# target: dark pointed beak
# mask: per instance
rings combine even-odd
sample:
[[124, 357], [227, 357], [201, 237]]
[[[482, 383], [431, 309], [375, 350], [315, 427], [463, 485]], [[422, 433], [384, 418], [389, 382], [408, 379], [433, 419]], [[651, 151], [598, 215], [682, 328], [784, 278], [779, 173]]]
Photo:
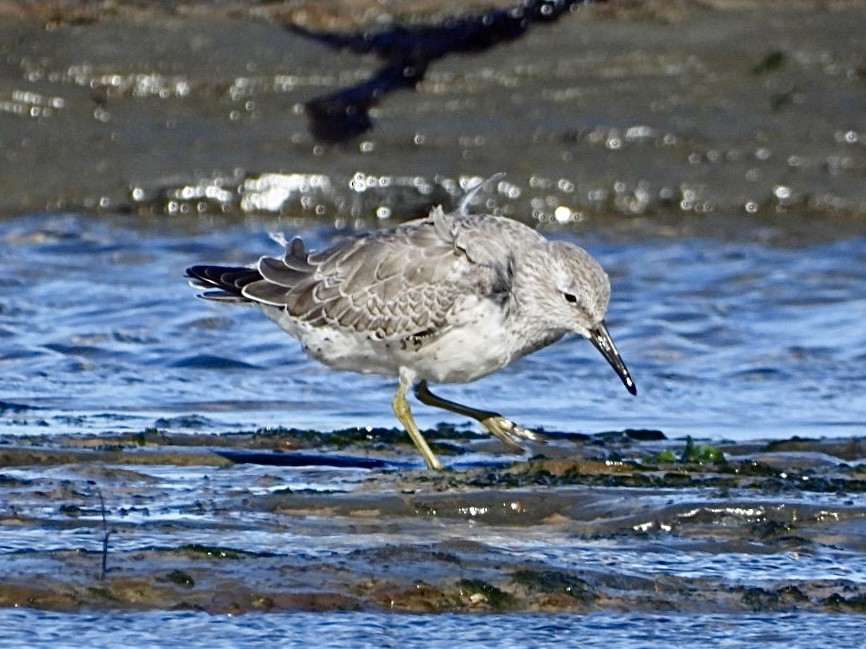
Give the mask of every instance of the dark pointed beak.
[[604, 322], [602, 322], [594, 329], [590, 330], [590, 340], [613, 368], [627, 389], [632, 395], [636, 395], [637, 391], [636, 386], [630, 375], [628, 370], [615, 346]]

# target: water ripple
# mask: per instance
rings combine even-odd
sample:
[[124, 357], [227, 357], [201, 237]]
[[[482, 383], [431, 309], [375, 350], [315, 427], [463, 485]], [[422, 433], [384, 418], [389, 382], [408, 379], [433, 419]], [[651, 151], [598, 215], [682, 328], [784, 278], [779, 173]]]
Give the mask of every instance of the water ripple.
[[[575, 338], [544, 350], [495, 375], [469, 385], [444, 388], [456, 398], [505, 410], [522, 422], [554, 430], [584, 432], [621, 427], [655, 428], [674, 434], [730, 438], [849, 434], [866, 423], [866, 398], [856, 387], [864, 376], [866, 302], [860, 293], [866, 278], [862, 237], [791, 248], [725, 240], [588, 238], [581, 240], [612, 271], [614, 292], [608, 323], [642, 390], [638, 399], [626, 399], [590, 347]], [[199, 261], [252, 261], [275, 247], [266, 232], [280, 228], [280, 221], [224, 222], [213, 228], [168, 221], [31, 216], [0, 222], [5, 276], [19, 279], [16, 290], [0, 298], [0, 354], [3, 400], [41, 409], [2, 417], [12, 431], [51, 420], [61, 433], [75, 428], [52, 417], [72, 413], [99, 427], [92, 415], [107, 412], [139, 414], [144, 427], [159, 418], [220, 412], [250, 426], [314, 424], [319, 430], [359, 425], [391, 426], [391, 380], [333, 372], [304, 358], [295, 343], [253, 310], [223, 308], [197, 301], [181, 276], [184, 266]], [[304, 230], [313, 245], [323, 245], [337, 235], [332, 231]], [[432, 426], [445, 414], [419, 409], [421, 425]], [[510, 406], [502, 400], [515, 393], [524, 397]]]
[[356, 647], [360, 648], [403, 647], [410, 649], [442, 646], [443, 642], [510, 648], [575, 646], [604, 648], [612, 646], [656, 646], [784, 647], [788, 649], [811, 649], [816, 646], [847, 645], [862, 632], [860, 617], [810, 613], [669, 615], [622, 613], [596, 613], [585, 615], [475, 615], [445, 614], [433, 616], [380, 614], [364, 612], [224, 615], [218, 616], [190, 611], [118, 614], [88, 613], [61, 614], [37, 610], [0, 610], [0, 621], [6, 629], [0, 647], [48, 645], [58, 648], [134, 646], [142, 649], [163, 648], [168, 637], [178, 646], [206, 646], [216, 649], [239, 646], [328, 647]]

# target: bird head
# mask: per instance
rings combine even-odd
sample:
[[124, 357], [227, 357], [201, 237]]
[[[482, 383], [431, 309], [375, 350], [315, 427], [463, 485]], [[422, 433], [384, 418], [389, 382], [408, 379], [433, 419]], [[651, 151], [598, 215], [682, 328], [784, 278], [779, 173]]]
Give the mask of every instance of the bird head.
[[547, 270], [549, 279], [553, 281], [554, 294], [548, 298], [548, 314], [566, 328], [589, 339], [613, 368], [631, 394], [636, 394], [636, 387], [605, 325], [605, 317], [611, 293], [609, 278], [598, 262], [582, 248], [566, 242], [555, 241], [548, 243], [549, 249], [546, 258], [552, 260]]

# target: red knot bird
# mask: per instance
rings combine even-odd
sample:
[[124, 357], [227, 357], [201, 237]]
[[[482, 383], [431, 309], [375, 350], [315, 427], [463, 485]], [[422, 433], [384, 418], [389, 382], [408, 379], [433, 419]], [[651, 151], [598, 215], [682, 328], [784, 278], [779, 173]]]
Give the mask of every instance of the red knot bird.
[[306, 354], [334, 369], [395, 376], [399, 379], [392, 403], [394, 413], [431, 469], [443, 468], [416, 424], [405, 395], [411, 388], [420, 402], [471, 417], [513, 450], [522, 451], [520, 440], [540, 441], [544, 438], [494, 412], [473, 408], [436, 396], [427, 383], [462, 383], [476, 380], [561, 339], [565, 334], [576, 333], [590, 340], [614, 369], [630, 393], [636, 394], [636, 387], [603, 321], [611, 292], [606, 272], [584, 249], [563, 241], [550, 241], [529, 226], [505, 217], [469, 213], [468, 205], [483, 182], [466, 195], [455, 212], [446, 214], [439, 206], [424, 218], [349, 238], [321, 251], [308, 251], [299, 237], [288, 242], [278, 237], [284, 248], [283, 257], [263, 257], [252, 267], [197, 265], [186, 270], [194, 286], [206, 290], [200, 297], [219, 302], [254, 304], [300, 343]]

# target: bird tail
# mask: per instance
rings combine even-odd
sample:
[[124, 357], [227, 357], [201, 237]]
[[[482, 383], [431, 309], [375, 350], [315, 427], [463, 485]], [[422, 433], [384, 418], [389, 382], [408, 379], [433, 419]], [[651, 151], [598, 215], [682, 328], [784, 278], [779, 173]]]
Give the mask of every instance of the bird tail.
[[256, 268], [202, 265], [197, 265], [186, 268], [186, 275], [190, 280], [190, 285], [194, 287], [205, 291], [198, 296], [215, 302], [238, 303], [248, 303], [253, 302], [243, 294], [244, 287], [253, 282], [261, 280], [262, 276]]

